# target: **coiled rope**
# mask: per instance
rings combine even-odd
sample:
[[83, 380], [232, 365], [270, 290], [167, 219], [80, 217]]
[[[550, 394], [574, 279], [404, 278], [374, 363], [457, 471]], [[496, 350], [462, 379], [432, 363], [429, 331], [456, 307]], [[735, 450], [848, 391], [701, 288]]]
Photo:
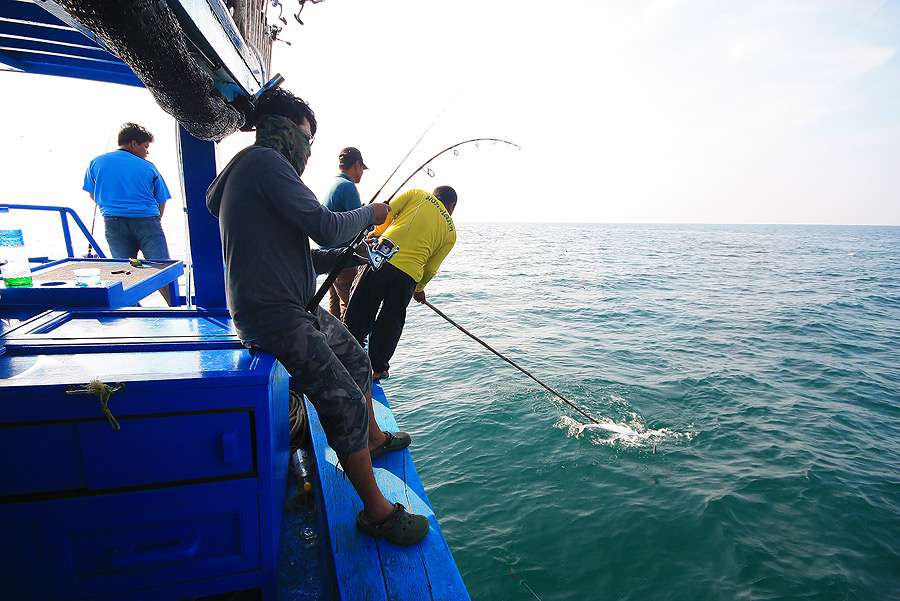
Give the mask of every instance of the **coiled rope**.
[[290, 445], [291, 453], [305, 444], [308, 433], [306, 409], [303, 399], [298, 393], [290, 390], [289, 409], [289, 413]]

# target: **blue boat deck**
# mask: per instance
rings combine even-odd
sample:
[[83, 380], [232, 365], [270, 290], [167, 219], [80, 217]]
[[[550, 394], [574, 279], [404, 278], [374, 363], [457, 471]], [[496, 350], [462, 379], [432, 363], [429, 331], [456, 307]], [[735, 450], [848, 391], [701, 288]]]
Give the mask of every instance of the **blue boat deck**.
[[[339, 595], [344, 600], [440, 601], [465, 600], [469, 597], [408, 450], [387, 454], [373, 462], [376, 482], [391, 502], [401, 502], [412, 512], [428, 516], [431, 531], [422, 542], [410, 547], [401, 547], [363, 535], [355, 527], [356, 514], [362, 509], [362, 503], [343, 471], [333, 450], [328, 446], [320, 423], [311, 404], [306, 402], [318, 478], [321, 485]], [[375, 383], [372, 393], [376, 420], [383, 430], [397, 431], [398, 427], [381, 386]]]
[[[354, 526], [361, 503], [326, 442], [313, 410], [308, 411], [320, 487], [315, 506], [294, 507], [288, 496], [289, 433], [286, 371], [268, 354], [251, 357], [233, 332], [227, 310], [219, 224], [206, 207], [206, 189], [216, 176], [216, 147], [203, 127], [196, 138], [181, 124], [177, 136], [191, 256], [189, 298], [179, 297], [176, 282], [183, 269], [181, 262], [122, 275], [115, 260], [75, 258], [68, 226], [71, 217], [95, 250], [97, 243], [71, 208], [4, 204], [13, 210], [55, 211], [61, 216], [68, 258], [34, 269], [32, 288], [3, 290], [0, 318], [0, 456], [16, 458], [0, 466], [0, 547], [7, 553], [0, 565], [0, 598], [41, 601], [78, 598], [153, 601], [209, 600], [320, 601], [331, 598], [414, 601], [470, 599], [407, 449], [375, 461], [375, 479], [388, 498], [429, 517], [431, 529], [426, 539], [413, 547], [399, 547], [361, 535]], [[0, 0], [1, 41], [7, 42], [0, 62], [18, 71], [143, 86], [129, 65], [108, 53], [99, 35], [54, 2]], [[204, 53], [200, 63], [187, 56], [168, 55], [158, 45], [130, 54], [132, 67], [154, 59], [167, 63], [195, 62], [220, 88], [250, 104], [267, 77], [225, 11], [208, 20], [203, 9], [217, 10], [218, 1], [169, 1], [160, 4], [175, 13], [175, 31], [152, 31], [156, 35], [183, 34]], [[130, 306], [166, 284], [176, 305], [195, 309], [134, 309]], [[92, 379], [102, 380], [115, 395], [110, 405], [122, 427], [115, 431], [101, 409], [110, 400], [87, 390]], [[374, 388], [376, 418], [383, 430], [398, 428], [380, 385]], [[79, 287], [72, 269], [84, 263], [101, 270], [101, 284]], [[172, 88], [183, 88], [183, 74], [172, 70]], [[181, 122], [206, 123], [206, 113]], [[211, 71], [207, 62], [226, 66]]]

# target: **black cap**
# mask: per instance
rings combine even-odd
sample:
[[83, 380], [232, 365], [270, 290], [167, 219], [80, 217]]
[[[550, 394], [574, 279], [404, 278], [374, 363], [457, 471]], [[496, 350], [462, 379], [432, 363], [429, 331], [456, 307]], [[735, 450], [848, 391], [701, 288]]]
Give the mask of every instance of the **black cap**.
[[360, 151], [354, 147], [348, 147], [341, 150], [339, 154], [339, 166], [343, 168], [348, 168], [353, 166], [357, 161], [362, 163], [363, 169], [368, 169], [364, 162]]

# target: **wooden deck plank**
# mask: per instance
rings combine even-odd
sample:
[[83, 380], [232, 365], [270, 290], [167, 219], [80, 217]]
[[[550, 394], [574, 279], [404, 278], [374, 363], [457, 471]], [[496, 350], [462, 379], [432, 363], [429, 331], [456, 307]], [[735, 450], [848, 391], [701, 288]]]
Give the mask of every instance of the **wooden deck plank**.
[[[405, 483], [404, 490], [406, 501], [401, 501], [413, 512], [428, 516], [432, 530], [426, 540], [429, 544], [421, 544], [408, 549], [419, 551], [421, 562], [426, 568], [426, 575], [430, 583], [430, 598], [439, 601], [448, 601], [467, 600], [469, 597], [449, 548], [409, 452], [387, 454], [375, 462], [376, 476], [382, 468], [394, 475]], [[376, 384], [373, 389], [373, 403], [379, 425], [390, 420], [390, 425], [385, 425], [384, 429], [394, 431], [398, 429], [382, 387]], [[379, 548], [401, 549], [379, 540]], [[410, 449], [415, 450], [414, 440]], [[386, 575], [385, 582], [391, 582]], [[403, 586], [399, 581], [396, 586]], [[390, 594], [391, 588], [389, 583], [388, 588]], [[405, 598], [398, 595], [397, 599]]]
[[[410, 511], [428, 516], [431, 530], [423, 541], [411, 547], [401, 547], [360, 534], [355, 527], [356, 514], [362, 509], [362, 504], [343, 472], [332, 449], [327, 446], [321, 426], [311, 405], [307, 403], [317, 469], [325, 503], [324, 509], [328, 525], [339, 591], [342, 599], [354, 600], [418, 601], [432, 599], [438, 601], [469, 600], [468, 595], [408, 450], [388, 454], [374, 462], [375, 479], [389, 500], [402, 502]], [[376, 420], [384, 430], [397, 431], [397, 425], [380, 386], [376, 384], [373, 395]]]
[[[382, 491], [389, 500], [403, 503], [410, 512], [428, 516], [431, 530], [423, 543], [408, 547], [402, 547], [388, 543], [382, 539], [375, 539], [378, 555], [381, 562], [382, 572], [388, 599], [392, 601], [407, 599], [433, 599], [428, 573], [429, 566], [425, 563], [421, 548], [436, 545], [440, 531], [434, 532], [434, 527], [437, 523], [430, 504], [417, 493], [410, 490], [405, 479], [409, 471], [415, 472], [409, 450], [387, 454], [375, 461], [373, 466], [378, 484]], [[386, 404], [373, 397], [376, 420], [383, 430], [396, 431], [398, 427], [395, 418]]]

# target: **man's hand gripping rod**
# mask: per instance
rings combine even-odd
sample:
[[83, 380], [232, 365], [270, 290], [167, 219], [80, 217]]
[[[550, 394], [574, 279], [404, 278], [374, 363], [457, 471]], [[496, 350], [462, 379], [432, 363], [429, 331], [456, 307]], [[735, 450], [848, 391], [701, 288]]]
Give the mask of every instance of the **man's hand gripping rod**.
[[[366, 235], [373, 228], [369, 227], [361, 231], [348, 246], [344, 248], [337, 258], [334, 266], [321, 286], [312, 298], [306, 308], [306, 310], [312, 313], [322, 300], [336, 279], [339, 273], [345, 268], [356, 248], [364, 239]], [[374, 197], [368, 204], [372, 204], [375, 199]]]

